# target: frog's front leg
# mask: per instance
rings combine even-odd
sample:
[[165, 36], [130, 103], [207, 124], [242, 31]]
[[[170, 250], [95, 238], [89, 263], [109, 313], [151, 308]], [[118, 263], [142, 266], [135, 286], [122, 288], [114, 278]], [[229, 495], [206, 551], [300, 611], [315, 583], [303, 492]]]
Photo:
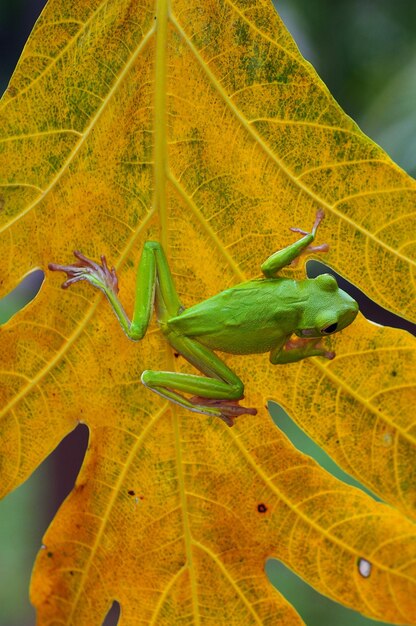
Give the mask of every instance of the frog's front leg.
[[[160, 395], [190, 410], [219, 417], [231, 426], [235, 417], [242, 414], [257, 414], [256, 409], [239, 406], [238, 402], [243, 396], [244, 387], [240, 380], [214, 353], [194, 340], [169, 332], [167, 323], [169, 319], [178, 315], [182, 308], [173, 281], [164, 251], [158, 242], [147, 242], [144, 246], [136, 277], [136, 295], [133, 316], [131, 322], [118, 298], [118, 281], [114, 268], [109, 269], [105, 257], [101, 256], [101, 266], [78, 252], [74, 253], [78, 261], [71, 265], [49, 264], [49, 270], [66, 272], [67, 278], [62, 287], [66, 288], [79, 281], [86, 281], [103, 292], [108, 299], [126, 335], [133, 340], [139, 340], [143, 338], [147, 330], [155, 299], [157, 307], [158, 319], [169, 343], [207, 377], [171, 372], [159, 372], [146, 370], [142, 375], [142, 383]], [[194, 397], [188, 399], [179, 392], [189, 393]]]
[[314, 240], [319, 225], [325, 216], [323, 210], [318, 210], [313, 227], [310, 233], [299, 228], [291, 228], [292, 232], [297, 232], [304, 235], [301, 239], [278, 251], [269, 257], [261, 266], [261, 270], [266, 277], [270, 278], [274, 276], [284, 267], [291, 264], [307, 251], [312, 252], [325, 252], [329, 249], [327, 244], [322, 244], [318, 246], [310, 246]]
[[322, 338], [291, 338], [282, 346], [280, 345], [270, 352], [270, 362], [273, 364], [283, 364], [296, 362], [312, 356], [321, 356], [330, 360], [335, 357], [335, 353], [328, 351], [320, 344]]

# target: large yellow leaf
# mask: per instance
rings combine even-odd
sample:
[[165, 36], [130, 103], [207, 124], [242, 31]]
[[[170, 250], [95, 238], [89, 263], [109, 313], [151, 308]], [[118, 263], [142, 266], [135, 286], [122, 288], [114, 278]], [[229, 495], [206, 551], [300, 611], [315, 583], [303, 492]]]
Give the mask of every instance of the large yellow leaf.
[[[416, 624], [416, 527], [409, 519], [415, 512], [414, 342], [408, 334], [371, 325], [362, 317], [333, 342], [339, 357], [330, 363], [315, 359], [287, 366], [271, 367], [266, 355], [226, 358], [246, 384], [246, 404], [260, 408], [258, 415], [240, 417], [233, 428], [166, 403], [139, 384], [142, 369], [190, 369], [181, 358], [176, 358], [155, 327], [139, 345], [127, 341], [102, 297], [84, 284], [62, 293], [57, 275], [48, 275], [38, 299], [1, 329], [1, 486], [4, 494], [22, 482], [80, 420], [90, 428], [90, 444], [78, 482], [47, 533], [35, 569], [32, 593], [41, 624], [99, 625], [114, 598], [122, 604], [122, 623], [302, 624], [296, 612], [268, 583], [263, 570], [266, 556], [279, 557], [320, 591], [370, 616], [398, 623]], [[50, 0], [31, 36], [0, 108], [0, 206], [2, 276], [4, 293], [32, 268], [70, 260], [75, 248], [95, 258], [104, 252], [119, 270], [122, 302], [132, 311], [136, 267], [143, 243], [150, 238], [163, 242], [185, 307], [260, 271], [259, 265], [271, 252], [293, 240], [289, 225], [309, 227], [319, 206], [327, 213], [319, 237], [330, 244], [327, 262], [382, 305], [410, 317], [413, 298], [415, 185], [340, 109], [301, 55], [268, 1], [136, 2], [129, 0]], [[397, 508], [388, 507], [335, 480], [293, 448], [274, 426], [264, 406], [268, 399], [276, 399], [345, 467]], [[368, 560], [369, 577], [359, 574]]]

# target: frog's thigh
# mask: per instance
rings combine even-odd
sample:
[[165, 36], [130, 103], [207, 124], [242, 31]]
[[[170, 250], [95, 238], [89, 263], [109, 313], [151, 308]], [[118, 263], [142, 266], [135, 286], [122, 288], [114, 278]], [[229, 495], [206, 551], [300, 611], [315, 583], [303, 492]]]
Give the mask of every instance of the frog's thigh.
[[171, 346], [206, 376], [171, 372], [145, 371], [142, 376], [143, 383], [152, 388], [156, 387], [173, 389], [208, 398], [221, 399], [241, 399], [244, 393], [244, 385], [238, 377], [217, 355], [194, 339], [187, 337], [171, 334], [167, 338]]

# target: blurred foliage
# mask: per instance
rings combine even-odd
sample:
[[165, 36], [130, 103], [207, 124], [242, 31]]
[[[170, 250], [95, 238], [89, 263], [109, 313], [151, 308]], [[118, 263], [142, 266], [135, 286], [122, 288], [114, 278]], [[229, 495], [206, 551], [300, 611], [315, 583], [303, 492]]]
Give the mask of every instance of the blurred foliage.
[[400, 0], [393, 3], [389, 0], [346, 0], [335, 3], [331, 0], [276, 0], [275, 6], [291, 28], [292, 24], [299, 32], [297, 42], [302, 52], [311, 62], [330, 89], [334, 96], [354, 119], [360, 118], [363, 111], [373, 103], [374, 99], [395, 76], [406, 65], [416, 52], [414, 26], [416, 22], [416, 2]]
[[[416, 40], [413, 33], [416, 20], [416, 3], [412, 0], [342, 0], [336, 3], [329, 0], [275, 0], [275, 4], [304, 55], [314, 66], [344, 110], [408, 172], [415, 174], [416, 117], [414, 113], [416, 90]], [[46, 478], [41, 469], [24, 485], [0, 504], [0, 552], [1, 556], [0, 599], [2, 626], [31, 626], [33, 614], [26, 600], [30, 570], [42, 533], [42, 513], [38, 513], [41, 491], [47, 496]], [[323, 598], [278, 563], [269, 560], [266, 568], [270, 577], [298, 610], [308, 625], [327, 624], [362, 626], [376, 623]], [[32, 26], [44, 4], [44, 0], [0, 0], [0, 93], [4, 90]], [[313, 456], [325, 467], [344, 480], [333, 462], [299, 430], [279, 407], [273, 406], [272, 411], [275, 420], [301, 450]], [[37, 272], [33, 286], [28, 278], [14, 296], [0, 300], [0, 324], [32, 297], [32, 289], [38, 290], [41, 276]]]
[[31, 575], [31, 571], [45, 527], [47, 514], [45, 503], [50, 495], [49, 485], [50, 479], [48, 472], [49, 467], [44, 465], [36, 471], [22, 487], [16, 490], [5, 499], [0, 502], [0, 626], [32, 626], [34, 622], [34, 610], [29, 601], [28, 592]]
[[399, 73], [388, 82], [375, 100], [371, 103], [362, 119], [362, 125], [371, 136], [376, 136], [379, 143], [386, 148], [395, 161], [411, 174], [416, 176], [416, 117], [415, 113], [416, 91], [416, 51], [413, 51], [413, 55]]
[[414, 111], [416, 91], [416, 40], [414, 35], [416, 20], [416, 3], [411, 0], [343, 0], [336, 2], [329, 0], [274, 0], [275, 6], [291, 32], [303, 55], [311, 62], [344, 110], [359, 124], [363, 131], [382, 146], [394, 160], [412, 175], [416, 174], [415, 146], [416, 142], [416, 117]]

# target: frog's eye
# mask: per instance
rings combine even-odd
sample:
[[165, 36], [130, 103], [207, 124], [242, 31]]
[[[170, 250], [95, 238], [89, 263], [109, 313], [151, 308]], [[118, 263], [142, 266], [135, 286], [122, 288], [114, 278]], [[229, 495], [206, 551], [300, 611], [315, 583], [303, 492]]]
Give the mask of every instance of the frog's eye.
[[337, 330], [338, 324], [339, 323], [334, 323], [330, 325], [322, 329], [321, 328], [321, 333], [327, 335], [333, 333]]
[[338, 285], [335, 277], [329, 274], [321, 274], [314, 279], [320, 287], [325, 291], [330, 292], [334, 292], [338, 289]]

